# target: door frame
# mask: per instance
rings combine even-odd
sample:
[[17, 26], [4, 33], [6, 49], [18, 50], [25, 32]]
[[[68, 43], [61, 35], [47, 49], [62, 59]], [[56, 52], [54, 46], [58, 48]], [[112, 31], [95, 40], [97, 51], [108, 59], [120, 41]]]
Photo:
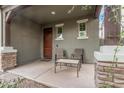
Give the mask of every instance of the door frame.
[[[52, 48], [51, 46], [52, 50], [51, 49], [52, 54], [51, 56], [53, 56], [53, 27], [47, 27], [43, 28], [43, 59], [45, 59], [44, 54], [45, 51], [44, 50], [45, 46], [44, 45], [45, 41], [44, 40], [45, 37], [44, 32], [45, 29], [51, 29], [52, 37], [52, 42], [51, 40], [52, 44]], [[51, 58], [52, 60], [52, 57]]]

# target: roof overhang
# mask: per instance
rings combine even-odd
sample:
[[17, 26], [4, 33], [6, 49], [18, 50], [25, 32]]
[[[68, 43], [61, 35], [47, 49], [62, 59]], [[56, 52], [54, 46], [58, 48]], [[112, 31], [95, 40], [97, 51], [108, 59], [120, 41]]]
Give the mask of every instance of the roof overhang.
[[[4, 5], [0, 7], [2, 8], [2, 9], [7, 12], [11, 11], [9, 18], [8, 16], [8, 21], [12, 20], [16, 15], [20, 15], [33, 21], [40, 24], [44, 23], [48, 23], [48, 21], [51, 22], [59, 20], [63, 20], [64, 19], [78, 17], [76, 18], [81, 17], [90, 17], [97, 18], [99, 15], [101, 8], [101, 6], [97, 5], [90, 5], [92, 8], [88, 10], [81, 10], [81, 7], [86, 5], [76, 5], [75, 9], [73, 9], [73, 11], [69, 14], [67, 14], [67, 11], [72, 8], [73, 5], [29, 5], [31, 6], [27, 5]], [[54, 11], [55, 12], [57, 13], [54, 15], [49, 14]]]

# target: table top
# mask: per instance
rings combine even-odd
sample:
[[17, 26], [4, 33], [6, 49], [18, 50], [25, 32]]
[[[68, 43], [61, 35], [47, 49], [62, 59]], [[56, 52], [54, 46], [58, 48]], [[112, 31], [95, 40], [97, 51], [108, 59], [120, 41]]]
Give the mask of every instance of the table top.
[[59, 59], [55, 62], [62, 63], [67, 63], [78, 64], [79, 62], [79, 60], [69, 59]]

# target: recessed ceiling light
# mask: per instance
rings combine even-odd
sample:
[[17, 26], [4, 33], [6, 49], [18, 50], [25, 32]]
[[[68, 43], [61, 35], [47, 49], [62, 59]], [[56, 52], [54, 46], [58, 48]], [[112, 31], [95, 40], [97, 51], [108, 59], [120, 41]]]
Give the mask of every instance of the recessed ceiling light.
[[54, 11], [52, 11], [51, 14], [54, 15], [57, 13]]

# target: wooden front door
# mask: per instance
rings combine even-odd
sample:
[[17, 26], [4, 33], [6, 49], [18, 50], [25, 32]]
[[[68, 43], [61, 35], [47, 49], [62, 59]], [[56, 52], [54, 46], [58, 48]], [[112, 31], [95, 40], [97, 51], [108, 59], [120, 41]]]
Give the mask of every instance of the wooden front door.
[[45, 28], [44, 31], [44, 58], [47, 59], [51, 59], [52, 57], [52, 28]]

